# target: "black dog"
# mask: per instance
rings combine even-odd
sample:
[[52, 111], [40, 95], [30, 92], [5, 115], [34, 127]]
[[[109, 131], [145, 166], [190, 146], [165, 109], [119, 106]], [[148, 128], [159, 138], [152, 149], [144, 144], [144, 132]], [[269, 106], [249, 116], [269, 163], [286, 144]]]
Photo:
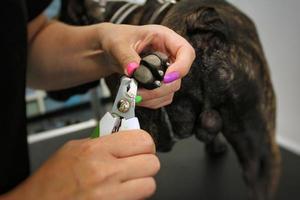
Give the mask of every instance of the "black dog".
[[[222, 0], [183, 0], [171, 5], [163, 1], [148, 0], [144, 6], [134, 7], [135, 12], [130, 13], [122, 19], [122, 23], [138, 25], [152, 23], [162, 24], [172, 29], [187, 39], [194, 47], [197, 55], [190, 72], [183, 80], [181, 90], [177, 92], [171, 105], [159, 110], [153, 110], [142, 108], [137, 108], [137, 115], [141, 123], [141, 127], [151, 133], [157, 143], [158, 150], [169, 151], [174, 143], [174, 138], [185, 138], [194, 134], [197, 138], [205, 142], [210, 153], [224, 152], [224, 144], [222, 140], [222, 134], [235, 150], [242, 168], [245, 181], [250, 189], [250, 200], [273, 199], [278, 182], [280, 171], [280, 156], [278, 147], [275, 140], [276, 102], [268, 66], [253, 22], [245, 15], [233, 6]], [[104, 6], [89, 0], [65, 0], [60, 18], [67, 23], [79, 25], [109, 21], [126, 2], [110, 2]], [[114, 94], [117, 87], [116, 81], [118, 77], [114, 76], [107, 80]]]

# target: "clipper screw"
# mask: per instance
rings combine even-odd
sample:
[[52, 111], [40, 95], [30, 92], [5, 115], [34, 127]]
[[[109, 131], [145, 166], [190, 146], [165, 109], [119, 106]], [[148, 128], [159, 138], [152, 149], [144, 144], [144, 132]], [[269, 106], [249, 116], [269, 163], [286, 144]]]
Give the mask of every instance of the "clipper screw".
[[126, 100], [122, 99], [118, 102], [118, 105], [117, 106], [119, 111], [123, 113], [127, 113], [129, 111], [130, 107], [130, 102]]

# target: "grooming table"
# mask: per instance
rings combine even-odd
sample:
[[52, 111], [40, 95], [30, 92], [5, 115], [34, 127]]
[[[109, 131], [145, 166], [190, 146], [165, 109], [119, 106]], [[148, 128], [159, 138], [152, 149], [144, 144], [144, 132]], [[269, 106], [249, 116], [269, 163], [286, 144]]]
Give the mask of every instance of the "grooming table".
[[[231, 149], [223, 156], [216, 158], [211, 158], [205, 153], [203, 144], [192, 137], [178, 142], [175, 145], [172, 151], [168, 153], [159, 153], [161, 164], [161, 169], [156, 178], [157, 182], [157, 192], [150, 200], [246, 200], [246, 188], [242, 178], [241, 171], [235, 156]], [[283, 168], [281, 181], [277, 197], [278, 200], [296, 200], [300, 199], [300, 157], [288, 151], [282, 149], [282, 156]], [[32, 171], [36, 170], [45, 160], [63, 144], [67, 141], [71, 139], [88, 137], [93, 129], [87, 129], [69, 134], [30, 144], [30, 148]]]

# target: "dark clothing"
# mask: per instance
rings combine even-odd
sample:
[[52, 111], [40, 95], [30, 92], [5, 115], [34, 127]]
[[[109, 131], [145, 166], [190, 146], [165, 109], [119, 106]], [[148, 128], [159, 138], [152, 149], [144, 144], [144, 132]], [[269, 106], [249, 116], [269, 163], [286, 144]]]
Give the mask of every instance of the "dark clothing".
[[0, 109], [1, 111], [0, 122], [0, 194], [6, 192], [14, 187], [27, 177], [29, 174], [29, 164], [26, 129], [25, 98], [25, 78], [27, 58], [27, 22], [31, 20], [41, 13], [46, 7], [49, 4], [50, 0], [8, 0], [1, 2], [0, 9], [1, 30], [0, 35], [1, 44], [0, 42], [1, 53], [0, 56], [1, 60], [0, 65], [1, 69], [0, 90], [3, 95], [0, 99]]

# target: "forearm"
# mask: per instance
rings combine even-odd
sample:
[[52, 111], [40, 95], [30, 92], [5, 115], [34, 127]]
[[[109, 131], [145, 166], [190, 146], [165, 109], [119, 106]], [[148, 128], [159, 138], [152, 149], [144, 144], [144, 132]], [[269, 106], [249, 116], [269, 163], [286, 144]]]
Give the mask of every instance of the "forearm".
[[111, 73], [107, 65], [107, 56], [100, 50], [99, 34], [98, 34], [101, 29], [101, 25], [93, 26], [83, 26], [79, 27], [71, 26], [59, 22], [53, 21], [45, 24], [37, 34], [33, 37], [29, 43], [29, 54], [27, 74], [28, 85], [35, 88], [50, 90], [65, 88], [98, 79]]

